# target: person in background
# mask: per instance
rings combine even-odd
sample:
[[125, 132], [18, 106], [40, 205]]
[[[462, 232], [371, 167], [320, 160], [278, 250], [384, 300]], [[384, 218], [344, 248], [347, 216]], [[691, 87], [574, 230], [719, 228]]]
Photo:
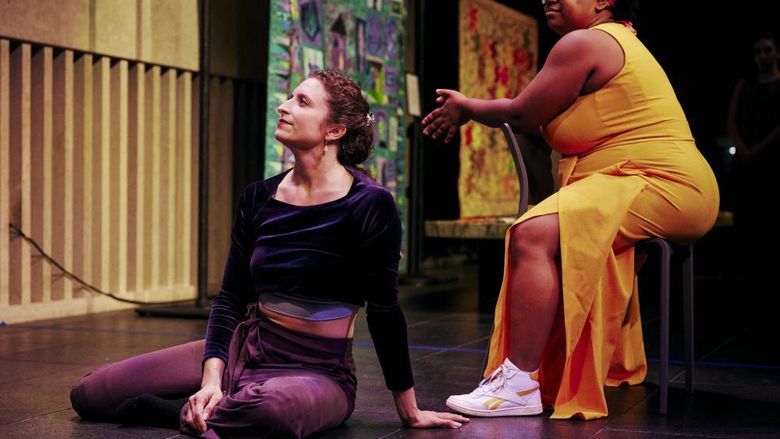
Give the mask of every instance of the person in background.
[[739, 236], [737, 240], [741, 245], [739, 262], [747, 280], [757, 288], [769, 286], [769, 277], [772, 272], [771, 259], [761, 255], [760, 245], [773, 250], [778, 241], [774, 231], [775, 218], [767, 214], [766, 195], [778, 186], [774, 176], [776, 163], [780, 157], [780, 69], [778, 65], [779, 52], [776, 37], [768, 32], [759, 35], [752, 43], [753, 55], [757, 72], [752, 78], [741, 80], [735, 86], [728, 114], [728, 134], [736, 149], [737, 164], [734, 179], [733, 207], [735, 225]]

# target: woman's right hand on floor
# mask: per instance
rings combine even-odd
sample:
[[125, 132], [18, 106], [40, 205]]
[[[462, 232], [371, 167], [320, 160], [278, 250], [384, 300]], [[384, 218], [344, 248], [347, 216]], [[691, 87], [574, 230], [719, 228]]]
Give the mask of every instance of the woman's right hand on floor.
[[187, 407], [186, 422], [200, 433], [204, 433], [207, 429], [206, 421], [210, 416], [216, 406], [222, 398], [223, 394], [220, 385], [216, 384], [204, 385], [196, 394], [189, 398]]
[[416, 428], [435, 428], [439, 427], [454, 428], [460, 428], [463, 423], [469, 422], [469, 419], [458, 414], [446, 412], [439, 412], [423, 410], [419, 410], [413, 418], [403, 420], [404, 424], [409, 427]]

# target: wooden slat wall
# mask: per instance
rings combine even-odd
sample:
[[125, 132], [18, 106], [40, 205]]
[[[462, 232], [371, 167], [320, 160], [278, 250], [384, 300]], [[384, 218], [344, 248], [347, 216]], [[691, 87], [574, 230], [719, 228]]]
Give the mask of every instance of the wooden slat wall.
[[161, 255], [160, 237], [161, 231], [160, 225], [162, 213], [161, 198], [161, 174], [162, 170], [161, 163], [160, 133], [161, 103], [160, 91], [161, 83], [161, 70], [159, 66], [153, 66], [147, 75], [147, 90], [150, 94], [146, 114], [147, 119], [148, 141], [151, 151], [150, 157], [151, 161], [149, 168], [151, 175], [149, 191], [150, 197], [150, 227], [147, 232], [150, 238], [149, 245], [150, 256], [148, 260], [151, 264], [149, 267], [150, 279], [146, 289], [159, 289], [161, 285], [160, 275]]
[[[208, 232], [210, 237], [217, 237], [224, 234], [224, 230], [230, 230], [234, 209], [232, 197], [232, 183], [233, 179], [232, 164], [232, 157], [233, 81], [226, 81], [219, 78], [212, 78], [209, 85], [210, 91], [210, 111], [212, 123], [209, 130], [209, 200], [228, 200], [223, 209], [208, 209]], [[216, 239], [210, 239], [208, 253], [208, 291], [218, 291], [221, 276], [229, 247], [229, 241], [220, 241]], [[229, 239], [229, 235], [222, 239]]]
[[[11, 51], [9, 67], [10, 71], [9, 115], [10, 157], [9, 184], [8, 189], [10, 193], [10, 221], [24, 230], [31, 230], [31, 177], [30, 173], [31, 153], [30, 126], [31, 120], [31, 46], [25, 43], [16, 44]], [[10, 298], [9, 305], [17, 305], [26, 306], [30, 304], [31, 292], [31, 250], [19, 237], [11, 236], [9, 244], [10, 251], [9, 264], [11, 285], [9, 290]]]
[[[95, 294], [64, 277], [6, 225], [13, 222], [63, 265], [88, 282], [120, 296], [138, 300], [159, 301], [194, 297], [196, 284], [198, 147], [198, 79], [192, 72], [90, 54], [0, 39], [0, 250], [0, 320], [10, 323], [116, 309], [128, 306]], [[227, 252], [233, 211], [232, 186], [232, 161], [234, 81], [215, 77], [209, 81], [212, 95], [210, 189], [209, 285], [215, 290]]]
[[[73, 93], [74, 89], [74, 64], [73, 51], [65, 50], [55, 54], [53, 75], [52, 118], [53, 142], [52, 183], [52, 255], [66, 267], [73, 267], [73, 247], [74, 167], [74, 128], [73, 124], [74, 118]], [[55, 271], [51, 282], [53, 302], [72, 298], [72, 284], [68, 278]]]
[[9, 268], [9, 255], [10, 245], [8, 224], [10, 219], [10, 207], [9, 203], [10, 191], [10, 163], [9, 114], [10, 73], [9, 69], [10, 63], [10, 45], [8, 40], [0, 40], [0, 308], [7, 308], [9, 304], [10, 277]]
[[[192, 74], [184, 71], [177, 80], [177, 88], [180, 92], [177, 96], [177, 105], [179, 116], [176, 121], [177, 135], [177, 154], [176, 161], [179, 172], [176, 185], [177, 201], [176, 208], [178, 217], [184, 217], [189, 212], [197, 212], [192, 207], [192, 171], [191, 162], [193, 146], [192, 139], [192, 108]], [[175, 242], [178, 247], [176, 253], [180, 255], [192, 254], [197, 247], [192, 247], [191, 230], [198, 222], [186, 221], [177, 221], [178, 227]], [[180, 288], [185, 287], [192, 281], [190, 259], [179, 257], [176, 261], [176, 270], [175, 285]]]

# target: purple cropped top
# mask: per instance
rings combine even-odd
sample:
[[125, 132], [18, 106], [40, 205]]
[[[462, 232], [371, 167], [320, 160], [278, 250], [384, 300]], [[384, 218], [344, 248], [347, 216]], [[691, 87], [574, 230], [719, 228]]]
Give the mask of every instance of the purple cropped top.
[[234, 329], [245, 316], [248, 305], [254, 303], [264, 293], [361, 306], [365, 305], [368, 325], [383, 372], [387, 387], [392, 390], [405, 390], [413, 386], [405, 319], [398, 302], [398, 265], [400, 257], [401, 223], [394, 199], [386, 189], [361, 172], [348, 167], [354, 178], [350, 191], [343, 197], [326, 203], [309, 206], [298, 206], [285, 203], [272, 197], [286, 172], [262, 181], [250, 184], [240, 195], [231, 236], [231, 244], [220, 291], [211, 308], [203, 360], [216, 356], [227, 362], [228, 348]]

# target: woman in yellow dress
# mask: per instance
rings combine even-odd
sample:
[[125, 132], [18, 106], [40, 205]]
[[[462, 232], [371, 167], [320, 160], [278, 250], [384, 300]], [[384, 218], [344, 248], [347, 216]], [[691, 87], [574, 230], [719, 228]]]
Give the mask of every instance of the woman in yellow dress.
[[524, 91], [513, 99], [483, 100], [469, 98], [454, 90], [437, 90], [440, 106], [423, 119], [424, 133], [449, 142], [460, 125], [472, 120], [494, 127], [506, 122], [518, 130], [542, 133], [550, 145], [562, 154], [558, 176], [561, 189], [520, 217], [507, 233], [504, 278], [496, 311], [485, 378], [471, 394], [451, 396], [446, 403], [451, 409], [475, 416], [510, 416], [539, 414], [545, 405], [554, 407], [552, 418], [598, 418], [608, 415], [603, 386], [641, 383], [646, 372], [634, 268], [634, 247], [638, 241], [657, 236], [681, 243], [691, 243], [711, 229], [717, 217], [719, 198], [717, 182], [709, 165], [696, 148], [687, 120], [663, 69], [637, 37], [628, 19], [635, 9], [630, 0], [542, 0], [548, 25], [562, 37], [553, 47], [542, 69]]

